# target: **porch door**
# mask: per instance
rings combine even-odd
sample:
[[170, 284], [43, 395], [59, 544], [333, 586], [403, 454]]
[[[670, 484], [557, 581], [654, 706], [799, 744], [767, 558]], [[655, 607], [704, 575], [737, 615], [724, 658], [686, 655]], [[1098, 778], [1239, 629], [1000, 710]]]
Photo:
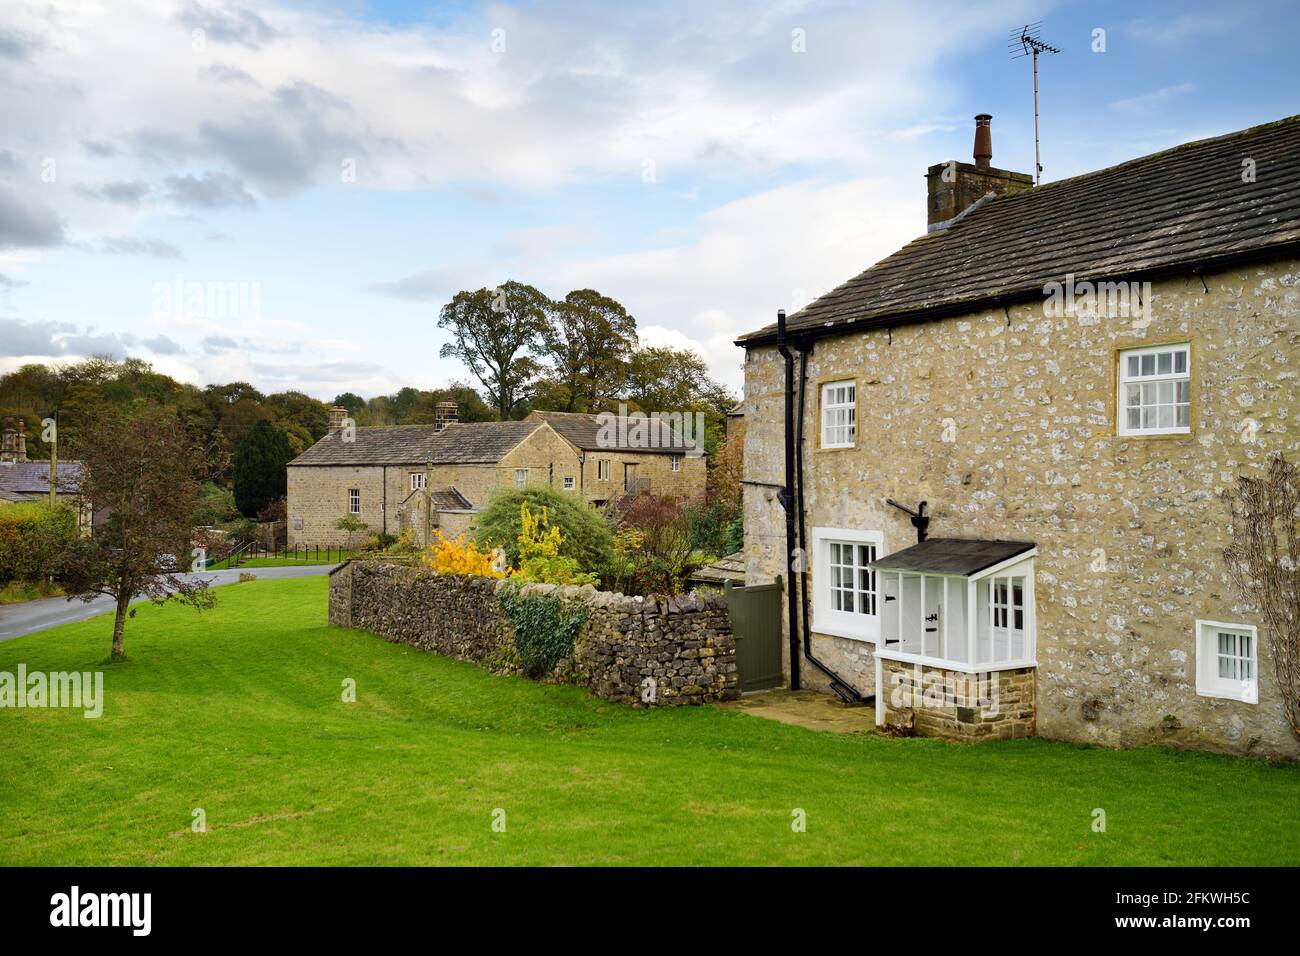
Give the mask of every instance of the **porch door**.
[[635, 490], [636, 484], [636, 469], [637, 465], [634, 463], [625, 463], [624, 468], [625, 475], [624, 480], [624, 491], [629, 493]]

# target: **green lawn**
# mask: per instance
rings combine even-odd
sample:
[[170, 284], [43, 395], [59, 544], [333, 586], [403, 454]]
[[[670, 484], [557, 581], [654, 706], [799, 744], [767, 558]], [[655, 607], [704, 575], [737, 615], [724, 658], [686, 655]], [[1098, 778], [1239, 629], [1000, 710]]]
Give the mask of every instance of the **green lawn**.
[[[223, 586], [213, 612], [145, 605], [127, 627], [127, 664], [105, 667], [105, 711], [97, 721], [66, 710], [0, 709], [0, 864], [1061, 864], [1300, 864], [1300, 768], [1156, 749], [1122, 753], [1033, 740], [968, 746], [809, 731], [711, 707], [648, 712], [603, 703], [574, 688], [536, 685], [326, 625], [324, 577]], [[96, 669], [107, 656], [111, 620], [100, 618], [0, 644], [0, 671]], [[205, 810], [208, 833], [191, 832], [191, 810]], [[344, 678], [356, 680], [357, 703], [339, 700]], [[793, 808], [807, 811], [807, 832], [791, 832]], [[1106, 810], [1107, 833], [1092, 832], [1093, 808]], [[506, 833], [492, 832], [493, 809], [506, 812]]]

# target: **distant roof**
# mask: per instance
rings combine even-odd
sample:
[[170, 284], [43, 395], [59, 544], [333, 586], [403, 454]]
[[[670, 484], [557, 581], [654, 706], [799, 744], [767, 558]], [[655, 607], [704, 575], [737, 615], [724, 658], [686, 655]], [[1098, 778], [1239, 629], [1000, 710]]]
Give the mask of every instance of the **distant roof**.
[[[1042, 295], [1048, 282], [1115, 280], [1192, 269], [1207, 269], [1219, 264], [1300, 250], [1300, 115], [1233, 133], [1194, 142], [1105, 169], [991, 199], [945, 229], [924, 235], [808, 305], [787, 320], [788, 331], [835, 335], [853, 328], [877, 328], [933, 319]], [[775, 324], [740, 337], [741, 345], [773, 341]], [[1257, 172], [1255, 182], [1243, 182], [1243, 161], [1249, 158]]]
[[736, 403], [727, 413], [727, 417], [743, 417], [745, 413], [744, 403], [743, 399]]
[[888, 555], [872, 563], [871, 567], [881, 570], [918, 571], [939, 574], [971, 576], [1033, 549], [1035, 542], [995, 540], [930, 538], [916, 545]]
[[[563, 437], [581, 450], [614, 450], [601, 440], [600, 436], [603, 425], [610, 420], [598, 414], [576, 413], [538, 410], [531, 412], [526, 421], [544, 421]], [[678, 454], [698, 446], [685, 441], [684, 436], [665, 421], [661, 423], [661, 430], [656, 447], [640, 447], [633, 449], [638, 453], [655, 453]], [[694, 436], [697, 442], [702, 441], [702, 436]], [[651, 433], [647, 427], [647, 437]], [[629, 428], [636, 427], [630, 423]]]
[[34, 501], [38, 499], [34, 495], [4, 490], [0, 488], [0, 501], [5, 501], [13, 503]]
[[[0, 463], [0, 491], [15, 493], [49, 494], [49, 472], [50, 466], [48, 461], [28, 461], [20, 462]], [[81, 472], [81, 462], [70, 460], [58, 462], [57, 492], [62, 493], [77, 493]]]
[[[455, 487], [448, 486], [443, 488], [435, 488], [429, 492], [433, 511], [467, 511], [474, 510], [473, 504]], [[411, 491], [401, 503], [404, 507], [411, 499], [424, 494], [421, 490], [417, 489]]]
[[292, 466], [354, 465], [422, 465], [429, 460], [437, 464], [460, 463], [493, 463], [498, 461], [538, 427], [537, 422], [451, 423], [440, 433], [435, 425], [388, 426], [356, 428], [351, 442], [343, 442], [343, 432], [331, 432], [291, 462]]

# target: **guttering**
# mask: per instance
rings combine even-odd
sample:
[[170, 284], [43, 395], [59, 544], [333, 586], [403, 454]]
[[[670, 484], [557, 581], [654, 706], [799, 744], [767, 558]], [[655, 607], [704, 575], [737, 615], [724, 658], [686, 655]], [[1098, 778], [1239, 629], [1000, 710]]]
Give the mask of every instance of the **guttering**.
[[[784, 360], [784, 486], [779, 493], [779, 500], [785, 511], [786, 551], [787, 563], [792, 562], [796, 552], [796, 531], [791, 492], [794, 466], [794, 435], [792, 429], [793, 401], [793, 356], [785, 344], [785, 331], [786, 315], [784, 310], [779, 310], [777, 316], [777, 348]], [[801, 690], [800, 669], [799, 625], [795, 574], [788, 567], [786, 575], [789, 643], [790, 677], [790, 690]]]
[[[807, 359], [813, 347], [811, 340], [799, 341], [800, 362], [799, 400], [796, 449], [797, 509], [798, 536], [803, 557], [799, 570], [803, 632], [803, 649], [805, 658], [830, 679], [832, 689], [843, 701], [856, 703], [872, 702], [875, 697], [865, 697], [851, 684], [814, 656], [811, 645], [811, 632], [808, 593], [807, 550], [804, 522], [804, 481], [803, 456]], [[791, 572], [791, 581], [796, 576]]]

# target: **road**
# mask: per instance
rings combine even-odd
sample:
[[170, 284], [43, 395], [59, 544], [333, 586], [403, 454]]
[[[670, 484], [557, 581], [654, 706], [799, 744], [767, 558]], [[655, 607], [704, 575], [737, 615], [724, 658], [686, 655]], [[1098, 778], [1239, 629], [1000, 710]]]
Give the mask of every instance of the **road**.
[[[61, 597], [41, 599], [14, 605], [0, 606], [0, 642], [56, 626], [86, 619], [113, 610], [114, 602], [109, 596], [98, 596], [88, 603], [77, 600], [70, 601]], [[292, 578], [325, 574], [336, 565], [310, 565], [246, 569], [248, 573], [256, 574], [259, 579]], [[236, 569], [183, 575], [187, 578], [208, 580], [215, 586], [237, 582], [240, 571]]]

